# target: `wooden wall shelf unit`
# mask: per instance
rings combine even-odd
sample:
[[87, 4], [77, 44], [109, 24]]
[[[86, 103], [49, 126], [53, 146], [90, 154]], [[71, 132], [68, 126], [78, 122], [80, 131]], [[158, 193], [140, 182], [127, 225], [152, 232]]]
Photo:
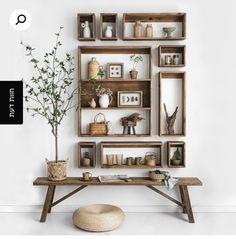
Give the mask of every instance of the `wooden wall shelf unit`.
[[[94, 168], [96, 165], [96, 143], [94, 142], [79, 142], [78, 145], [78, 167], [81, 168]], [[85, 152], [89, 152], [90, 160], [90, 166], [85, 166], [83, 165], [84, 155]]]
[[[113, 100], [109, 107], [105, 109], [99, 107], [98, 98], [95, 93], [89, 95], [83, 94], [85, 95], [79, 94], [80, 101], [79, 108], [79, 136], [90, 137], [99, 137], [99, 135], [91, 135], [87, 132], [82, 132], [82, 114], [87, 111], [95, 112], [99, 113], [99, 111], [105, 110], [106, 112], [111, 111], [115, 111], [124, 112], [123, 118], [127, 116], [127, 111], [133, 109], [133, 113], [138, 110], [143, 112], [148, 115], [145, 119], [145, 123], [147, 126], [146, 132], [141, 132], [134, 135], [122, 134], [122, 125], [121, 128], [120, 133], [115, 133], [108, 135], [104, 135], [102, 136], [117, 137], [145, 137], [151, 135], [151, 95], [152, 91], [151, 68], [151, 47], [147, 46], [82, 46], [78, 48], [79, 74], [79, 81], [81, 84], [82, 90], [91, 88], [91, 85], [87, 79], [82, 79], [81, 66], [82, 56], [87, 54], [91, 54], [91, 58], [95, 54], [106, 54], [107, 61], [109, 62], [109, 55], [120, 54], [143, 54], [147, 55], [147, 79], [139, 79], [135, 80], [127, 79], [115, 79], [117, 80], [107, 79], [97, 80], [97, 83], [102, 87], [106, 88], [110, 88], [113, 92]], [[135, 108], [125, 107], [119, 108], [117, 104], [117, 91], [142, 91], [143, 97], [142, 107], [133, 107]], [[89, 103], [93, 97], [97, 103], [97, 108], [90, 108]]]
[[[185, 66], [186, 58], [185, 49], [186, 49], [185, 45], [160, 45], [158, 48], [158, 66], [161, 67], [183, 67]], [[165, 64], [165, 55], [171, 55], [173, 59], [173, 55], [178, 55], [179, 57], [179, 64], [173, 64], [173, 61], [172, 64]]]
[[[167, 41], [180, 40], [184, 40], [186, 37], [186, 13], [124, 13], [123, 16], [123, 40], [133, 40], [137, 41], [148, 40], [162, 40]], [[127, 32], [127, 24], [133, 24], [137, 21], [141, 21], [143, 23], [150, 23], [155, 24], [158, 29], [154, 29], [153, 37], [149, 38], [147, 37], [143, 37], [137, 38], [132, 35], [128, 35]], [[177, 29], [177, 31], [179, 27], [182, 29], [179, 29], [179, 34], [172, 37], [168, 38], [165, 37], [163, 32], [162, 31], [162, 27], [171, 26], [175, 26], [176, 24]], [[130, 29], [129, 27], [129, 31], [130, 33]]]
[[[186, 101], [185, 76], [185, 72], [159, 72], [159, 135], [162, 136], [185, 136], [186, 132]], [[166, 120], [162, 117], [165, 117], [164, 114], [163, 104], [167, 102], [163, 102], [163, 98], [162, 100], [163, 94], [162, 89], [164, 81], [169, 81], [167, 80], [172, 80], [176, 81], [177, 80], [181, 80], [181, 87], [178, 88], [181, 90], [180, 97], [181, 95], [181, 105], [176, 105], [179, 107], [179, 111], [177, 115], [177, 120], [179, 116], [180, 118], [181, 116], [180, 124], [181, 132], [180, 132], [173, 134], [167, 134], [167, 130], [163, 130], [163, 123]], [[174, 112], [169, 112], [167, 113], [171, 114]], [[176, 126], [177, 121], [176, 119], [175, 126]], [[167, 106], [167, 112], [168, 110], [168, 104]]]
[[[78, 33], [78, 40], [81, 41], [95, 41], [96, 39], [96, 18], [94, 13], [80, 13], [77, 15]], [[83, 30], [81, 26], [82, 23], [86, 23], [84, 22], [87, 21], [89, 22], [89, 26], [91, 31], [91, 37], [89, 38], [84, 38], [83, 35]]]
[[[163, 147], [162, 142], [156, 141], [154, 142], [150, 141], [144, 142], [146, 141], [139, 142], [141, 141], [133, 142], [129, 141], [125, 142], [111, 141], [113, 142], [101, 142], [100, 145], [100, 155], [101, 167], [104, 168], [117, 168], [136, 169], [155, 168], [159, 167], [163, 167], [163, 166], [162, 153], [163, 155], [162, 149]], [[139, 165], [132, 164], [130, 166], [126, 164], [126, 157], [123, 157], [123, 164], [121, 165], [116, 165], [118, 164], [112, 165], [108, 165], [106, 161], [106, 156], [104, 152], [107, 149], [112, 149], [112, 154], [116, 155], [116, 151], [117, 149], [118, 154], [122, 154], [122, 149], [129, 149], [131, 150], [136, 149], [135, 152], [136, 154], [138, 149], [145, 149], [145, 152], [142, 153], [142, 155], [137, 155], [143, 158], [143, 164]], [[157, 153], [158, 156], [156, 160], [156, 165], [154, 166], [149, 166], [145, 164], [145, 159], [144, 161], [145, 153], [146, 152], [153, 152]]]
[[[113, 41], [118, 39], [118, 17], [117, 13], [101, 13], [100, 16], [100, 40]], [[106, 37], [105, 34], [105, 30], [106, 26], [112, 26], [112, 30], [113, 34], [112, 37]]]
[[[185, 147], [185, 143], [181, 141], [168, 141], [167, 144], [167, 161], [168, 167], [173, 168], [185, 168], [186, 164]], [[174, 161], [170, 159], [173, 157], [175, 149], [176, 150], [177, 150], [177, 148], [180, 153], [181, 157], [181, 160], [179, 164], [178, 161], [174, 160]]]

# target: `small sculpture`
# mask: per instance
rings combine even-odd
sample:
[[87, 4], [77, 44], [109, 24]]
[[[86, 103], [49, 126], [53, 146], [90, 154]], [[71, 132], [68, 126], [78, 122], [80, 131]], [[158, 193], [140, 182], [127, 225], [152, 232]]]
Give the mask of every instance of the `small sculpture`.
[[138, 121], [141, 121], [145, 118], [140, 117], [140, 114], [138, 113], [133, 113], [133, 114], [127, 117], [122, 117], [121, 120], [122, 126], [124, 127], [123, 130], [123, 134], [125, 134], [126, 130], [128, 130], [128, 134], [131, 134], [131, 127], [133, 131], [134, 136], [136, 134], [135, 127], [136, 126]]
[[167, 133], [170, 134], [175, 134], [174, 127], [174, 125], [178, 111], [178, 105], [176, 108], [173, 114], [170, 117], [168, 114], [165, 103], [164, 104], [164, 108], [166, 117], [167, 129]]

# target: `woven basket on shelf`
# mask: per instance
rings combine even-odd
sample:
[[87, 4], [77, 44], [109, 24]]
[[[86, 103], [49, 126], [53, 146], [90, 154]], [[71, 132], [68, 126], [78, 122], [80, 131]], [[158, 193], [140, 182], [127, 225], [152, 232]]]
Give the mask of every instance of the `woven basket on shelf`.
[[48, 161], [46, 158], [46, 160], [48, 167], [48, 179], [52, 181], [61, 181], [66, 179], [67, 177], [66, 173], [67, 165], [67, 161], [69, 160], [59, 160], [58, 162], [52, 161]]
[[[93, 124], [92, 122], [91, 124], [90, 122], [90, 126], [89, 129], [90, 135], [107, 135], [108, 133], [108, 122], [106, 122], [106, 119], [104, 115], [105, 114], [99, 113], [95, 116]], [[103, 116], [103, 120], [99, 122], [98, 123], [98, 118], [99, 116]]]
[[149, 172], [149, 177], [153, 180], [160, 182], [162, 182], [163, 181], [165, 177], [164, 174], [157, 174], [154, 172]]
[[157, 157], [156, 153], [151, 152], [147, 152], [145, 155], [146, 164], [149, 166], [156, 166], [156, 161]]

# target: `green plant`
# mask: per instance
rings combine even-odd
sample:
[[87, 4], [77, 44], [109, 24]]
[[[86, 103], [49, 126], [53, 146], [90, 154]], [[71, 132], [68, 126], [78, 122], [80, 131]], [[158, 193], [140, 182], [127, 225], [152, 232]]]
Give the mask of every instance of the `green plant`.
[[72, 84], [74, 81], [74, 57], [67, 53], [64, 59], [60, 60], [57, 55], [58, 54], [58, 50], [63, 44], [59, 41], [62, 28], [61, 26], [59, 32], [55, 34], [56, 36], [56, 41], [52, 50], [45, 53], [42, 62], [41, 62], [35, 58], [33, 53], [35, 49], [28, 45], [21, 42], [21, 43], [25, 48], [26, 54], [29, 58], [33, 66], [36, 71], [36, 75], [31, 78], [28, 82], [24, 82], [25, 84], [26, 92], [25, 101], [32, 105], [27, 105], [27, 111], [32, 112], [32, 116], [39, 115], [46, 119], [51, 128], [51, 131], [54, 137], [55, 149], [55, 162], [58, 162], [58, 128], [64, 118], [69, 110], [77, 106], [73, 101], [75, 94], [78, 94], [78, 87], [73, 87]]
[[143, 61], [143, 57], [141, 56], [139, 56], [134, 54], [130, 56], [130, 61], [133, 62], [132, 69], [134, 71], [136, 71], [136, 68], [139, 62]]

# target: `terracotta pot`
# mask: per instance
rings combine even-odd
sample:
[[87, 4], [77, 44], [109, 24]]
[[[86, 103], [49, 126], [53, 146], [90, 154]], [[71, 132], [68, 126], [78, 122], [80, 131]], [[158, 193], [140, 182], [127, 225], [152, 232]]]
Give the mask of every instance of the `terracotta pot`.
[[50, 161], [46, 160], [48, 167], [48, 179], [52, 181], [61, 181], [66, 179], [67, 177], [66, 173], [67, 169], [67, 161], [69, 160], [62, 160], [57, 162], [53, 161]]
[[137, 79], [138, 71], [132, 70], [128, 73], [130, 74], [130, 78], [133, 79]]

